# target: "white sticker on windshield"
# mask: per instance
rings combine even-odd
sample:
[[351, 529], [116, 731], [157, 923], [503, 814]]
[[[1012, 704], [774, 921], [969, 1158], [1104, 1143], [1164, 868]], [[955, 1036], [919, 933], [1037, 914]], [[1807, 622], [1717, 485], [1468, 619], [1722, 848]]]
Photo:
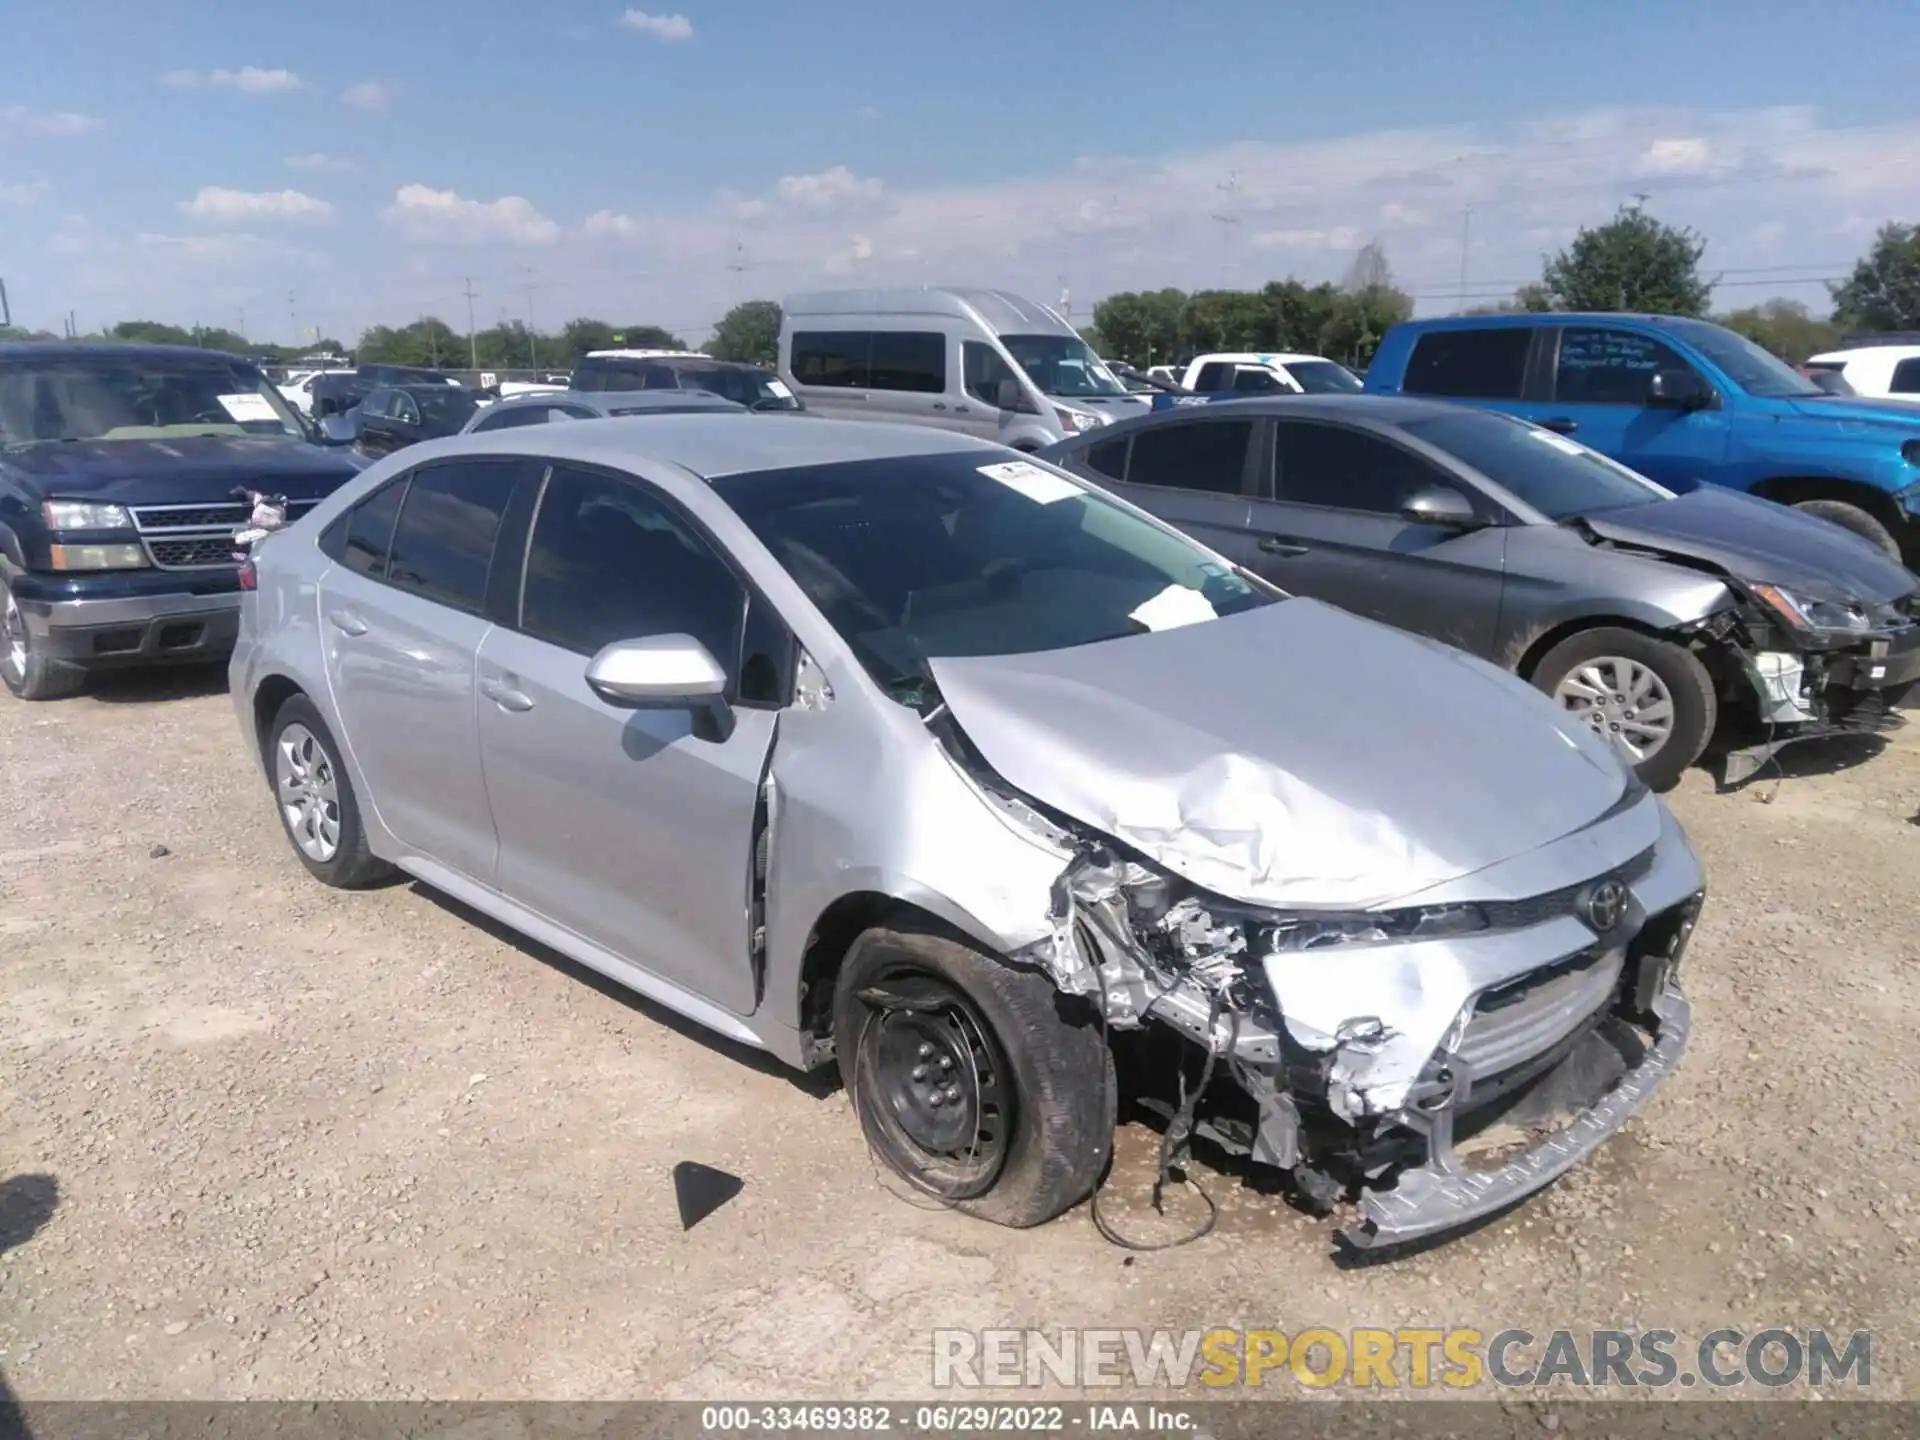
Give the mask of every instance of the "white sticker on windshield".
[[1587, 453], [1579, 444], [1551, 431], [1536, 428], [1531, 432], [1536, 439], [1566, 454], [1577, 456]]
[[218, 402], [235, 422], [240, 423], [255, 421], [277, 422], [279, 417], [266, 397], [256, 393], [218, 395]]
[[766, 380], [768, 390], [776, 397], [783, 399], [792, 397], [792, 392], [782, 381], [776, 378]]
[[1211, 602], [1199, 591], [1174, 583], [1130, 612], [1130, 618], [1152, 631], [1165, 630], [1219, 618]]
[[1048, 504], [1083, 494], [1082, 488], [1065, 478], [1023, 460], [979, 467], [979, 473], [997, 481], [1041, 504]]

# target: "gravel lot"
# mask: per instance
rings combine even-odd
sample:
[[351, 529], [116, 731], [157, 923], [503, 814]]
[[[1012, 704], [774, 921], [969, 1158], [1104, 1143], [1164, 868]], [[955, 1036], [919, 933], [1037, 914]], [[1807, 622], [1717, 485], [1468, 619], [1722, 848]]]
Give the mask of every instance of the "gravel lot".
[[[1483, 1230], [1384, 1265], [1336, 1267], [1328, 1227], [1204, 1167], [1223, 1210], [1214, 1236], [1171, 1252], [1130, 1257], [1098, 1236], [1083, 1208], [1040, 1230], [1014, 1233], [900, 1200], [875, 1175], [843, 1095], [702, 1035], [411, 884], [351, 897], [323, 890], [298, 868], [237, 738], [220, 674], [120, 680], [73, 703], [0, 707], [0, 1369], [20, 1397], [926, 1397], [934, 1326], [1279, 1326], [1667, 1327], [1695, 1337], [1719, 1326], [1873, 1328], [1875, 1396], [1906, 1394], [1920, 1312], [1920, 1048], [1914, 1047], [1920, 734], [1789, 752], [1786, 778], [1724, 797], [1696, 770], [1672, 799], [1709, 871], [1710, 901], [1688, 961], [1696, 1038], [1676, 1080], [1591, 1165]], [[679, 1230], [669, 1175], [685, 1159], [743, 1176], [742, 1195], [689, 1233]], [[1156, 1133], [1133, 1123], [1121, 1135], [1114, 1217], [1142, 1229]]]

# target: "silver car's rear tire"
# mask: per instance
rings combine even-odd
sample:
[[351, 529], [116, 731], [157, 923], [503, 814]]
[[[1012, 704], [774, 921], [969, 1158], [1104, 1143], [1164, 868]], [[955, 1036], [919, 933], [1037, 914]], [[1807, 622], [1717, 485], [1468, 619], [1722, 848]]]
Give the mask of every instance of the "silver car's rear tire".
[[284, 702], [269, 725], [264, 747], [268, 775], [275, 792], [276, 811], [298, 859], [313, 877], [334, 888], [356, 889], [379, 883], [392, 875], [392, 868], [371, 853], [350, 778], [340, 761], [338, 747], [317, 710], [306, 696], [296, 694]]
[[1697, 657], [1684, 648], [1635, 631], [1617, 627], [1599, 627], [1572, 635], [1546, 654], [1533, 671], [1532, 682], [1613, 745], [1652, 790], [1670, 790], [1705, 749], [1717, 722], [1717, 698], [1711, 677]]
[[1050, 1220], [1090, 1194], [1109, 1160], [1118, 1104], [1113, 1061], [1093, 1007], [1083, 998], [1063, 996], [1046, 976], [1010, 965], [953, 936], [877, 926], [857, 938], [843, 963], [835, 990], [834, 1025], [838, 1068], [874, 1154], [912, 1187], [971, 1215], [1013, 1227], [1029, 1227]]

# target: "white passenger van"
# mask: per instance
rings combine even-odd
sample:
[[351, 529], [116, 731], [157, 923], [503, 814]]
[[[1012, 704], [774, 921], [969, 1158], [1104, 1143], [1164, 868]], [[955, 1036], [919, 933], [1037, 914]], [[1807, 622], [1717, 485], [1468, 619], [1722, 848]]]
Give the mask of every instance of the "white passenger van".
[[813, 412], [838, 418], [866, 418], [955, 430], [1029, 451], [1150, 409], [1148, 401], [1127, 391], [1063, 316], [1049, 307], [1003, 291], [976, 288], [918, 287], [795, 294], [784, 300], [778, 364], [780, 375]]

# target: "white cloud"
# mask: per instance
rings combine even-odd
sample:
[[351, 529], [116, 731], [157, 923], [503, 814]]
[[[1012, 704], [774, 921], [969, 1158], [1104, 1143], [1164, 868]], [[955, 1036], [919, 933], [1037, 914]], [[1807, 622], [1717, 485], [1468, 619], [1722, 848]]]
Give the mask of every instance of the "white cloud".
[[1337, 226], [1329, 229], [1280, 229], [1257, 232], [1250, 237], [1250, 241], [1256, 248], [1273, 249], [1327, 250], [1341, 252], [1356, 250], [1364, 241], [1361, 232], [1350, 226]]
[[882, 113], [879, 108], [869, 103], [858, 107], [855, 112], [855, 118], [863, 122], [871, 123], [880, 120]]
[[23, 183], [0, 183], [0, 206], [25, 208], [37, 204], [49, 189], [48, 183], [43, 180]]
[[284, 220], [310, 222], [330, 220], [335, 212], [331, 204], [293, 189], [264, 192], [247, 192], [221, 187], [202, 187], [191, 201], [181, 202], [179, 209], [193, 218], [220, 223], [250, 222], [264, 220]]
[[81, 135], [98, 129], [105, 123], [98, 117], [83, 113], [67, 111], [45, 112], [34, 111], [24, 106], [15, 105], [0, 109], [0, 133], [44, 137], [67, 137]]
[[231, 89], [250, 94], [270, 94], [306, 89], [308, 84], [298, 74], [283, 68], [269, 69], [247, 65], [236, 70], [216, 69], [204, 73], [193, 69], [177, 69], [162, 75], [162, 83], [172, 88], [188, 89], [206, 87]]
[[527, 198], [510, 195], [488, 202], [464, 198], [451, 191], [440, 191], [418, 183], [399, 188], [392, 206], [383, 212], [382, 219], [413, 240], [457, 244], [509, 243], [519, 245], [544, 245], [560, 237], [560, 226], [537, 210]]
[[399, 94], [400, 87], [397, 81], [374, 79], [355, 83], [342, 92], [341, 101], [350, 107], [370, 111], [386, 109]]
[[287, 156], [284, 163], [290, 168], [311, 172], [332, 173], [350, 172], [357, 168], [354, 162], [319, 152]]
[[1711, 167], [1714, 152], [1707, 141], [1699, 137], [1657, 138], [1643, 151], [1641, 168], [1647, 175], [1691, 175], [1703, 173]]
[[694, 33], [691, 20], [683, 14], [654, 14], [634, 8], [627, 8], [618, 22], [622, 27], [648, 34], [663, 41], [680, 41], [690, 39]]
[[773, 193], [781, 203], [801, 209], [815, 211], [834, 211], [877, 201], [884, 192], [884, 184], [878, 178], [858, 178], [843, 164], [822, 172], [785, 176], [776, 183]]

